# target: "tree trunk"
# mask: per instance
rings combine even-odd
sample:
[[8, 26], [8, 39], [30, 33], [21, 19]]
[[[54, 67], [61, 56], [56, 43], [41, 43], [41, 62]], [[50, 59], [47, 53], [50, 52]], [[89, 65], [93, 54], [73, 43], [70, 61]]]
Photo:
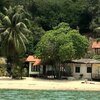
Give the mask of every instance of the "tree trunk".
[[58, 61], [55, 65], [56, 78], [59, 79], [61, 79], [60, 67], [60, 63]]
[[46, 77], [46, 67], [47, 66], [43, 65], [43, 76]]

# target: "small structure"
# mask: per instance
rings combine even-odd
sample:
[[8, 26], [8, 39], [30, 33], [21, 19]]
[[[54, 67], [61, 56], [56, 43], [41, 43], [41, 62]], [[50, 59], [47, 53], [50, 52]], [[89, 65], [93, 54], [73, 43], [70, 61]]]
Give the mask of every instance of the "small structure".
[[39, 59], [36, 57], [32, 55], [29, 55], [26, 60], [26, 62], [29, 62], [29, 76], [39, 76], [37, 75], [45, 77], [47, 77], [49, 72], [49, 75], [51, 71], [52, 73], [52, 65], [48, 65], [47, 63], [43, 64], [41, 60], [42, 59]]
[[100, 79], [100, 61], [92, 59], [81, 59], [77, 60], [73, 60], [72, 63], [73, 61], [73, 66], [72, 71], [73, 69], [72, 73], [73, 71], [72, 75], [76, 78], [80, 78], [93, 79]]
[[39, 59], [31, 55], [29, 55], [26, 60], [26, 62], [29, 62], [29, 75], [39, 75], [40, 69], [40, 67], [41, 59]]
[[93, 41], [92, 48], [94, 53], [96, 54], [100, 54], [100, 41], [97, 42], [96, 40], [94, 43]]

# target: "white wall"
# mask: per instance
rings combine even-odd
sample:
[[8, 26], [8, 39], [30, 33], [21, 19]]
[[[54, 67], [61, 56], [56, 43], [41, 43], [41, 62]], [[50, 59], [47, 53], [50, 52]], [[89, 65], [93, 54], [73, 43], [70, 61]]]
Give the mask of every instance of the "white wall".
[[40, 73], [35, 71], [33, 72], [32, 70], [31, 72], [32, 62], [29, 62], [29, 74], [35, 75]]
[[74, 63], [73, 65], [73, 76], [78, 79], [80, 78], [80, 74], [83, 74], [83, 78], [90, 79], [91, 79], [91, 73], [87, 73], [87, 68], [86, 64], [80, 64], [80, 73], [76, 73], [75, 71], [75, 67], [76, 67]]

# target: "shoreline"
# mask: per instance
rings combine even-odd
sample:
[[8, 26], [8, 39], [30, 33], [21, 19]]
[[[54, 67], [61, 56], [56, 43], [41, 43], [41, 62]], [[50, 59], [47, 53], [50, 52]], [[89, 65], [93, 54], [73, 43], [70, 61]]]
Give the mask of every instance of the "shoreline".
[[84, 80], [76, 80], [72, 81], [66, 80], [50, 80], [46, 79], [34, 78], [26, 78], [22, 80], [14, 80], [10, 78], [4, 77], [0, 77], [0, 89], [11, 89], [15, 90], [13, 89], [17, 90], [15, 89], [20, 90], [20, 89], [23, 90], [52, 90], [57, 91], [55, 90], [60, 91], [60, 90], [63, 91], [100, 91], [100, 82], [91, 81], [87, 81], [87, 82], [86, 84]]

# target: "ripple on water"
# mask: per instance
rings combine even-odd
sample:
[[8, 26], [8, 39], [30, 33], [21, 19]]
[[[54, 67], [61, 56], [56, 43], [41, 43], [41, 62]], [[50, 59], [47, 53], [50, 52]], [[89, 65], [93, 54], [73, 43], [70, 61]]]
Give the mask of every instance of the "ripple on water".
[[94, 92], [86, 91], [51, 91], [50, 89], [50, 91], [34, 90], [0, 90], [0, 100], [100, 100], [100, 92], [95, 92], [93, 91]]

